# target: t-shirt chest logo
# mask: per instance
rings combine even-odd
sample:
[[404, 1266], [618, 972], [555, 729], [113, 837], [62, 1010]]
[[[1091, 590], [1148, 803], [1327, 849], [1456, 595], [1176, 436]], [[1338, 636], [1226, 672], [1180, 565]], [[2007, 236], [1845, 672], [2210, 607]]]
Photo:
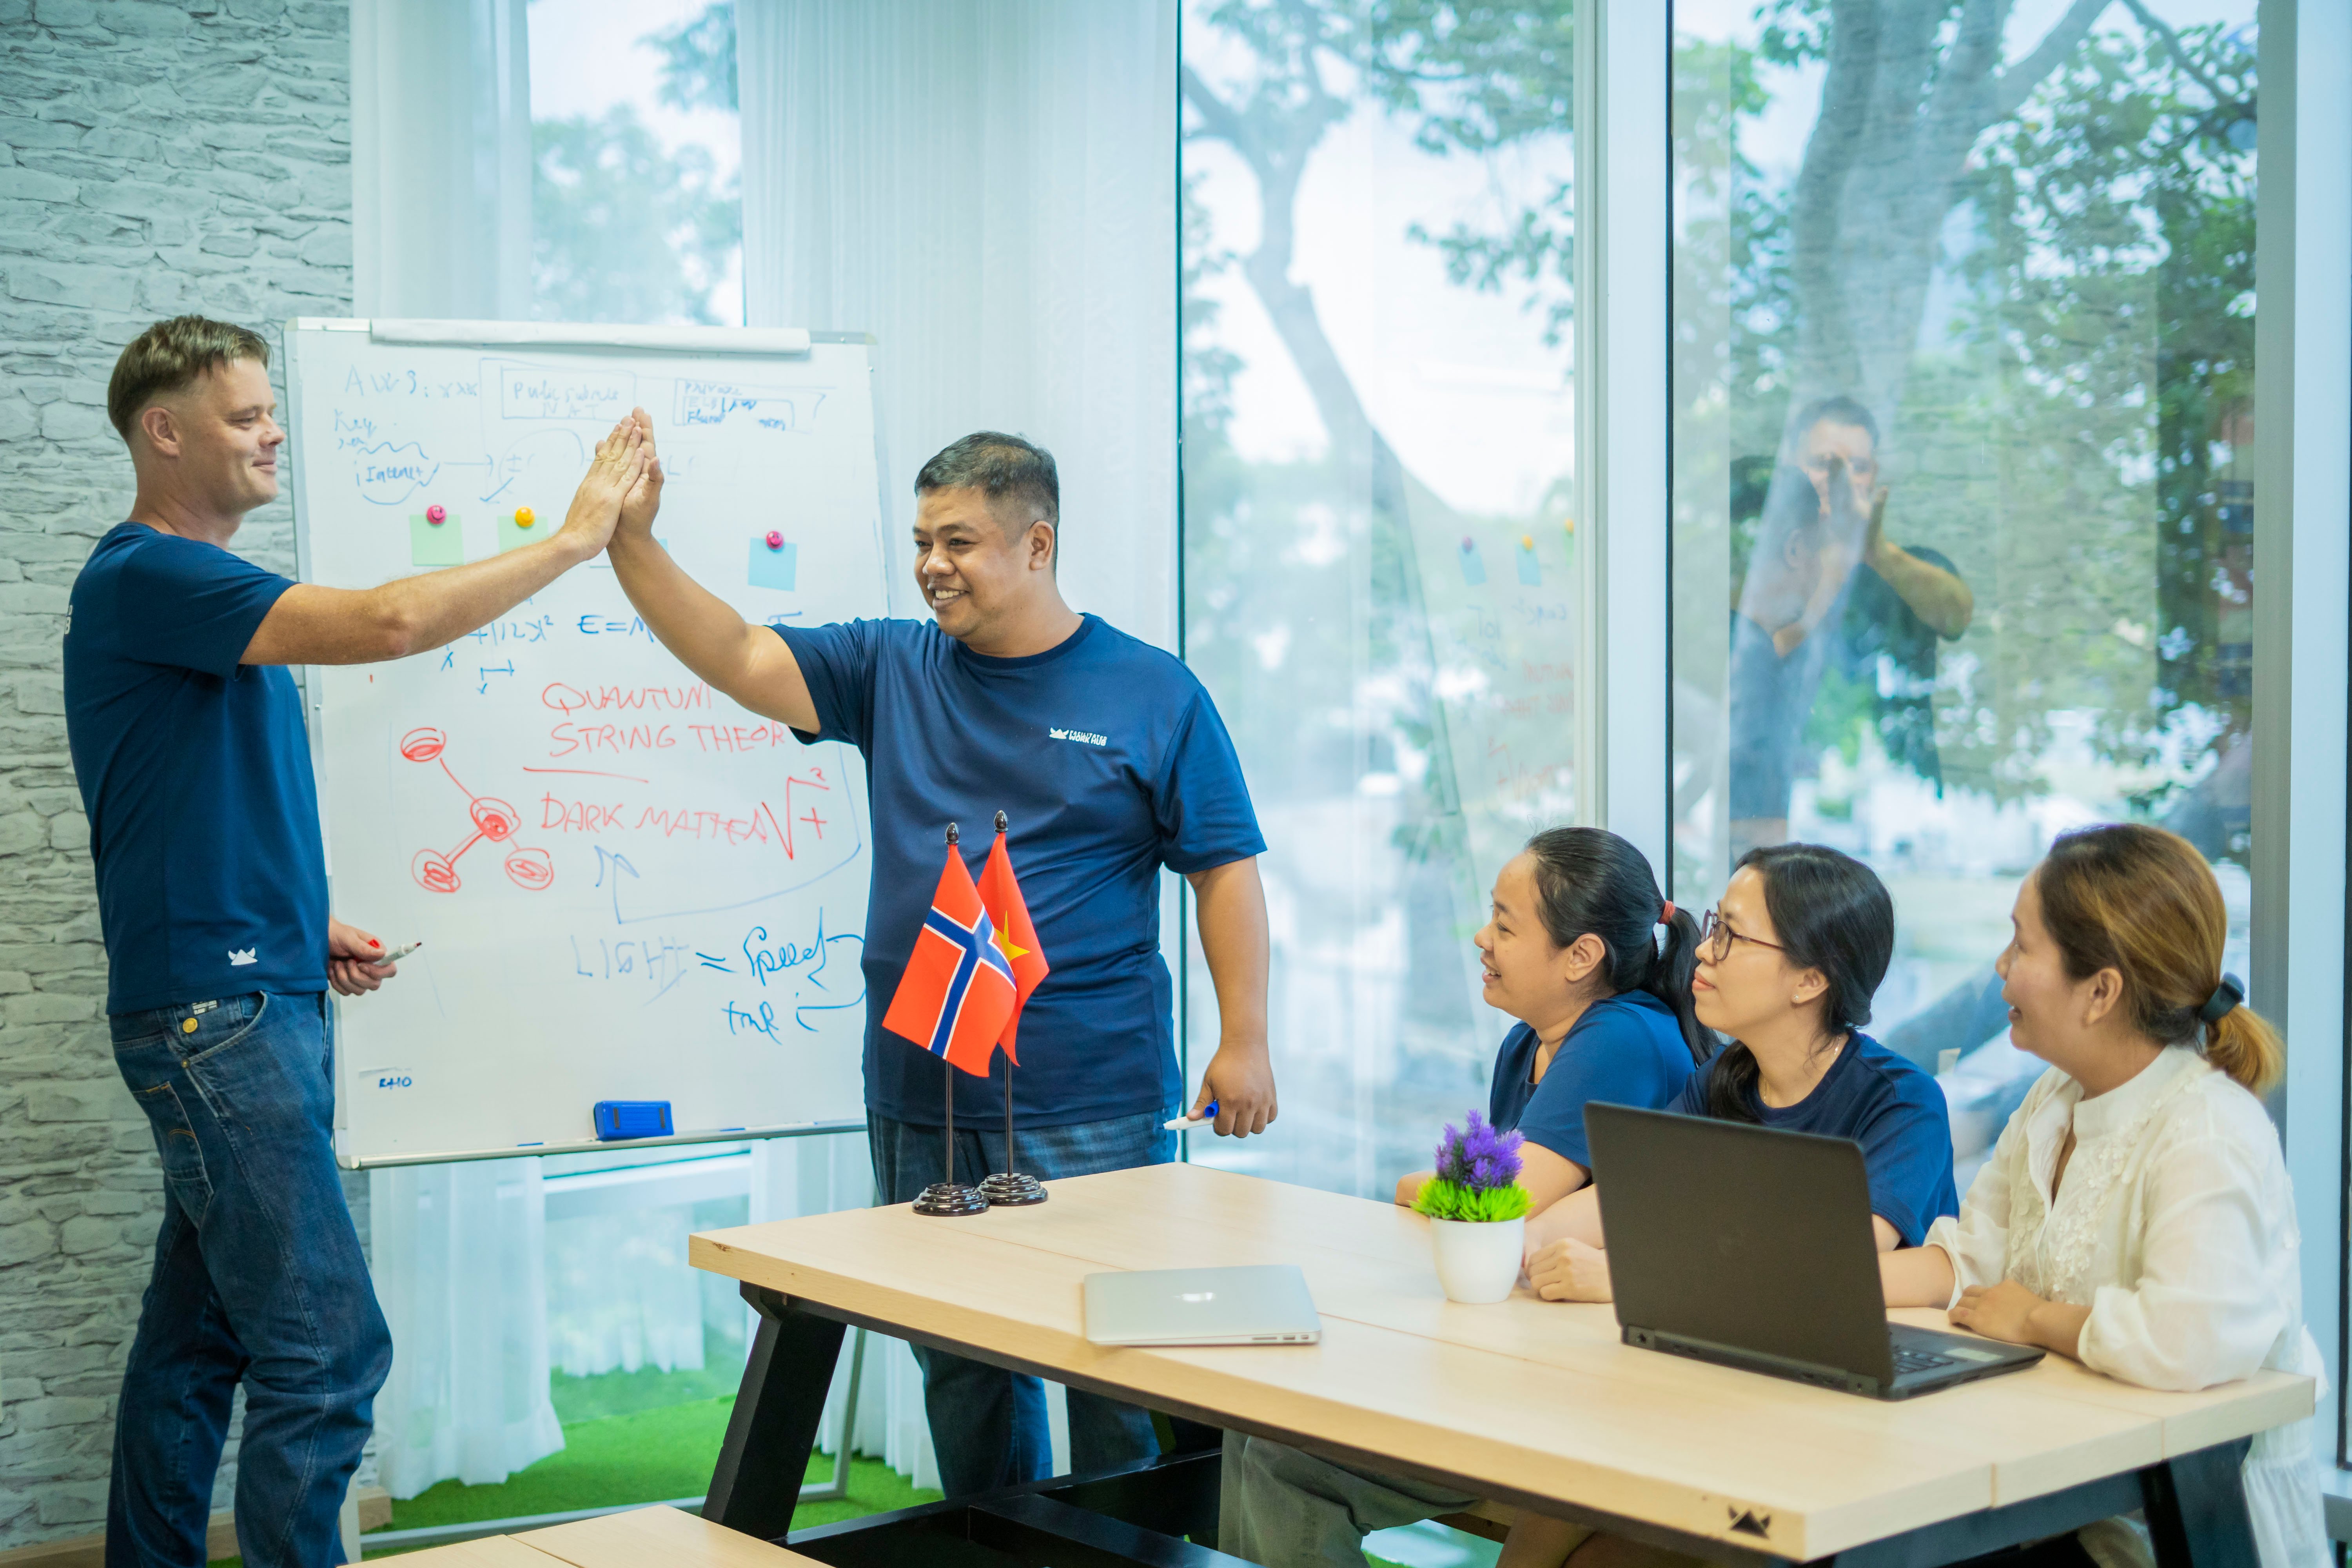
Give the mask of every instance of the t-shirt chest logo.
[[229, 950], [228, 957], [231, 966], [244, 966], [257, 963], [257, 948], [248, 948], [242, 950]]
[[1101, 747], [1108, 745], [1108, 738], [1105, 734], [1081, 730], [1059, 727], [1049, 727], [1048, 733], [1050, 738], [1059, 741], [1068, 741]]

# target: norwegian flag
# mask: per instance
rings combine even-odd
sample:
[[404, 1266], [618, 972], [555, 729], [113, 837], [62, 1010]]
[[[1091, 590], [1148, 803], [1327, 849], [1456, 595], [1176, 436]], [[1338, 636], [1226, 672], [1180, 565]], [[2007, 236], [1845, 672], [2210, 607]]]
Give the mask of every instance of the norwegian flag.
[[983, 901], [958, 850], [950, 845], [934, 900], [883, 1022], [885, 1026], [971, 1074], [987, 1078], [996, 1042], [1013, 1016], [1019, 995], [1012, 965], [1000, 945]]

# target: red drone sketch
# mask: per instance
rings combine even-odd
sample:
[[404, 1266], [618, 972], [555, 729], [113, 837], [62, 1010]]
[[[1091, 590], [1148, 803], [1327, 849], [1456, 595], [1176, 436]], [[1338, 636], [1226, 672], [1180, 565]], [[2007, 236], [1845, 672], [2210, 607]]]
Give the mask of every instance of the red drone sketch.
[[[412, 864], [412, 877], [426, 891], [454, 894], [461, 886], [456, 862], [473, 846], [486, 838], [494, 844], [507, 844], [522, 826], [519, 815], [508, 802], [475, 795], [456, 778], [443, 755], [446, 737], [436, 728], [415, 728], [402, 738], [398, 750], [407, 761], [436, 763], [467, 799], [467, 814], [475, 832], [446, 855], [431, 847], [419, 851]], [[544, 849], [509, 845], [502, 866], [510, 880], [526, 890], [542, 890], [552, 883], [554, 873], [551, 856]]]

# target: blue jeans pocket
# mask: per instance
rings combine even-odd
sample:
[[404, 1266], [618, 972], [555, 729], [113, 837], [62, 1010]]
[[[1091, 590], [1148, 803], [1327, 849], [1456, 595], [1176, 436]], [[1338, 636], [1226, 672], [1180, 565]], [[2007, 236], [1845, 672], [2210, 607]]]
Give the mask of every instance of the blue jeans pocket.
[[201, 1223], [212, 1197], [212, 1190], [199, 1140], [174, 1086], [167, 1080], [133, 1092], [149, 1119], [155, 1138], [164, 1176], [181, 1207], [193, 1222]]
[[212, 1016], [216, 1022], [198, 1018], [199, 1029], [184, 1036], [187, 1048], [182, 1056], [183, 1066], [193, 1069], [209, 1061], [255, 1035], [269, 1011], [271, 998], [268, 993], [257, 993], [225, 1003]]

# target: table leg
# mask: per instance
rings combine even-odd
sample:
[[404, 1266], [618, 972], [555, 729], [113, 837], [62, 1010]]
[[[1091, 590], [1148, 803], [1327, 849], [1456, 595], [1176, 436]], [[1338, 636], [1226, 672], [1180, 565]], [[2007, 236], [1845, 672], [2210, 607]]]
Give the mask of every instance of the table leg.
[[787, 1534], [820, 1427], [845, 1325], [796, 1310], [782, 1294], [747, 1283], [740, 1289], [761, 1318], [704, 1507], [703, 1518], [762, 1540], [779, 1540]]
[[2242, 1466], [2250, 1443], [2242, 1437], [2187, 1455], [2141, 1471], [2144, 1510], [2159, 1568], [2203, 1568], [2255, 1563], [2256, 1552], [2242, 1483]]

